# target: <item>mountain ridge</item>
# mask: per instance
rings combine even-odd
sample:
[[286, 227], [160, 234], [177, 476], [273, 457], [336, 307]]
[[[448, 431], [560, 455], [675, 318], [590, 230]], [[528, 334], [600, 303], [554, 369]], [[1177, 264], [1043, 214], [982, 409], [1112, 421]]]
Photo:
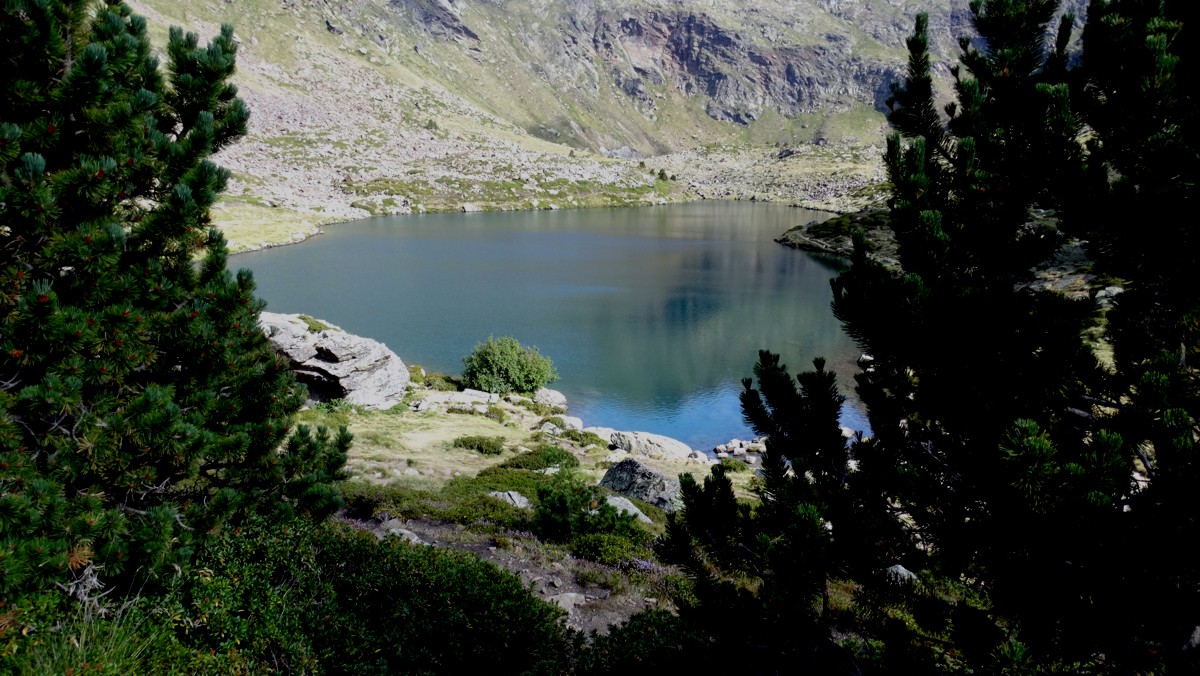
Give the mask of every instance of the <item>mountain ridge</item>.
[[[218, 156], [235, 177], [214, 216], [237, 251], [304, 239], [321, 224], [383, 214], [451, 210], [525, 209], [647, 204], [698, 198], [768, 199], [847, 212], [878, 201], [887, 86], [903, 75], [905, 39], [916, 11], [930, 11], [935, 49], [953, 56], [956, 32], [965, 32], [966, 0], [808, 0], [759, 2], [749, 6], [711, 0], [591, 0], [569, 3], [540, 0], [287, 0], [283, 2], [136, 0], [133, 9], [148, 16], [156, 44], [164, 44], [167, 24], [179, 24], [207, 39], [223, 21], [234, 24], [240, 42], [238, 84], [252, 111], [248, 138]], [[936, 65], [946, 75], [948, 59]]]

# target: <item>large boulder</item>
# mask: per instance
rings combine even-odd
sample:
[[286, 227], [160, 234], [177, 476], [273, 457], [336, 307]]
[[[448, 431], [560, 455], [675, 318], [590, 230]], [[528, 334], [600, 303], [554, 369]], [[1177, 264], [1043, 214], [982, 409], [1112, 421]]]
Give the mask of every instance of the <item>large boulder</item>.
[[302, 316], [262, 312], [259, 323], [276, 350], [287, 358], [298, 379], [308, 387], [310, 400], [317, 402], [339, 399], [371, 409], [387, 410], [403, 400], [410, 377], [408, 370], [400, 358], [383, 344], [371, 339], [353, 335], [324, 323], [312, 322], [329, 328], [314, 330]]
[[533, 400], [539, 404], [561, 408], [565, 410], [569, 407], [566, 397], [559, 391], [547, 388], [540, 388], [534, 395]]
[[644, 432], [630, 432], [618, 431], [612, 433], [609, 438], [613, 447], [623, 450], [633, 455], [638, 455], [657, 460], [661, 459], [688, 460], [692, 455], [693, 449], [680, 441], [661, 435]]
[[676, 511], [682, 504], [680, 494], [680, 485], [678, 481], [670, 478], [648, 467], [633, 459], [627, 459], [613, 465], [602, 478], [600, 484], [620, 494], [647, 502], [668, 512]]

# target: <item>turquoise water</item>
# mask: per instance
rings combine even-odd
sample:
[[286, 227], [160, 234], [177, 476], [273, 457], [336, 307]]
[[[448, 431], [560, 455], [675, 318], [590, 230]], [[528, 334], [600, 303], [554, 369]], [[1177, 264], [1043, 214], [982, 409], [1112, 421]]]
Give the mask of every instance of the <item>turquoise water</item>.
[[[587, 424], [665, 434], [700, 449], [750, 434], [739, 412], [740, 379], [750, 375], [760, 347], [781, 353], [794, 372], [824, 355], [849, 394], [857, 351], [829, 310], [831, 265], [771, 241], [787, 228], [828, 214], [768, 204], [732, 202], [702, 202], [658, 207], [384, 217], [329, 227], [326, 233], [302, 244], [233, 256], [230, 267], [251, 269], [269, 311], [308, 314], [385, 343], [408, 363], [422, 364], [427, 370], [456, 373], [475, 344], [490, 336], [510, 335], [551, 357], [562, 379], [551, 386], [568, 396], [571, 412]], [[843, 422], [860, 430], [867, 424], [853, 403], [843, 415]]]

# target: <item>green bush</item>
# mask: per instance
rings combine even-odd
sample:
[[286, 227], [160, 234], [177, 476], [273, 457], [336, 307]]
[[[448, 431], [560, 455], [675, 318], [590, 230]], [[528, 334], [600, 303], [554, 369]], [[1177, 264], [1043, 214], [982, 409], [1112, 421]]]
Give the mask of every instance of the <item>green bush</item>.
[[505, 438], [501, 436], [465, 435], [453, 440], [452, 445], [457, 448], [463, 448], [477, 451], [482, 454], [489, 456], [498, 455], [502, 453], [504, 449]]
[[[594, 635], [591, 645], [581, 652], [576, 667], [576, 673], [587, 675], [645, 673], [713, 673], [715, 664], [710, 658], [721, 654], [705, 635], [686, 621], [665, 610], [653, 609], [635, 615], [622, 625], [615, 627], [605, 635]], [[724, 656], [726, 661], [736, 656]]]
[[510, 458], [498, 466], [505, 468], [531, 470], [537, 471], [556, 466], [565, 469], [579, 467], [579, 460], [570, 452], [557, 446], [543, 445], [535, 449]]
[[639, 539], [613, 533], [589, 533], [575, 538], [571, 541], [570, 546], [571, 553], [580, 558], [611, 566], [616, 566], [636, 558], [646, 558], [650, 556], [646, 547]]
[[477, 344], [472, 353], [464, 359], [463, 383], [467, 387], [494, 393], [518, 392], [531, 393], [558, 378], [550, 359], [539, 354], [535, 347], [524, 347], [513, 337], [489, 338], [485, 342]]
[[749, 471], [749, 465], [742, 461], [731, 458], [723, 458], [720, 462], [727, 472], [735, 473]]
[[514, 404], [520, 407], [528, 410], [536, 415], [542, 416], [557, 415], [562, 415], [566, 413], [566, 408], [544, 404], [528, 399], [517, 399]]
[[574, 429], [565, 429], [560, 436], [573, 441], [579, 444], [583, 447], [594, 445], [602, 449], [607, 449], [611, 443], [593, 432]]
[[424, 379], [424, 386], [429, 389], [437, 391], [457, 391], [461, 390], [460, 383], [452, 377], [445, 374], [435, 373], [428, 373]]
[[537, 488], [537, 506], [534, 513], [533, 522], [534, 531], [541, 539], [553, 542], [570, 543], [577, 538], [594, 534], [609, 534], [624, 537], [634, 542], [647, 542], [650, 535], [638, 526], [634, 516], [620, 513], [604, 501], [603, 489], [585, 484], [582, 480], [568, 472], [561, 472]]
[[531, 596], [518, 577], [464, 552], [409, 545], [394, 538], [379, 542], [373, 535], [338, 524], [278, 528], [262, 523], [221, 537], [184, 581], [175, 612], [189, 628], [188, 638], [198, 654], [237, 655], [243, 661], [239, 673], [293, 672], [312, 673], [476, 673], [502, 665], [507, 673], [559, 673], [565, 669], [567, 634], [560, 620], [562, 611]]

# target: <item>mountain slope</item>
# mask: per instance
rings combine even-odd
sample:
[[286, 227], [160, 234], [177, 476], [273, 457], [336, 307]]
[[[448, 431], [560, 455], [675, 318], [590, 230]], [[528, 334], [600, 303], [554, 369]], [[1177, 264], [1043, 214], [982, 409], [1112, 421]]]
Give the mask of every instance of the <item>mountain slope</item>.
[[[234, 23], [240, 40], [238, 84], [253, 113], [248, 139], [221, 154], [237, 178], [216, 216], [237, 248], [250, 248], [307, 237], [317, 224], [372, 215], [452, 209], [539, 208], [650, 203], [703, 196], [786, 200], [816, 206], [851, 208], [876, 196], [871, 186], [883, 178], [877, 160], [885, 124], [881, 113], [890, 83], [903, 73], [903, 40], [918, 9], [930, 11], [938, 49], [950, 54], [954, 34], [964, 31], [965, 2], [942, 0], [772, 0], [747, 4], [706, 0], [349, 0], [221, 1], [139, 0], [130, 4], [148, 17], [162, 45], [168, 23], [211, 37], [221, 22]], [[656, 180], [658, 168], [681, 180]]]

